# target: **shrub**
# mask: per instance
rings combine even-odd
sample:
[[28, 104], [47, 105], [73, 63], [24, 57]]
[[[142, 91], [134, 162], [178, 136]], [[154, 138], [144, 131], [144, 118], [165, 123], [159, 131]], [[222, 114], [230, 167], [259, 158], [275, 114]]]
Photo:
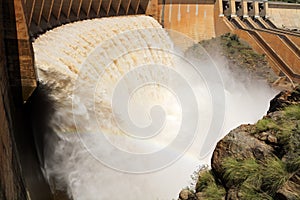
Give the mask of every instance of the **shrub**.
[[231, 36], [230, 34], [230, 38], [231, 40], [239, 42], [239, 38], [236, 34], [232, 34]]
[[300, 120], [300, 104], [296, 104], [298, 105], [293, 105], [289, 106], [284, 109], [285, 113], [285, 115], [287, 118], [296, 120]]
[[214, 183], [214, 178], [211, 172], [212, 171], [203, 171], [202, 173], [201, 171], [196, 185], [196, 190], [197, 192], [201, 192], [209, 185], [213, 183]]
[[260, 169], [260, 165], [258, 164], [254, 158], [250, 158], [242, 161], [239, 161], [234, 158], [229, 158], [225, 160], [223, 165], [225, 170], [224, 177], [226, 179], [229, 181], [234, 182], [234, 183], [239, 185], [243, 183], [249, 176], [254, 176], [258, 173]]
[[273, 198], [265, 192], [264, 192], [259, 188], [255, 187], [250, 183], [251, 184], [245, 183], [244, 183], [241, 188], [240, 193], [240, 199], [243, 200], [273, 200]]
[[266, 131], [272, 129], [278, 130], [279, 128], [277, 124], [271, 119], [267, 118], [265, 118], [263, 119], [258, 121], [256, 125], [256, 127], [257, 131], [261, 132]]
[[291, 173], [295, 172], [300, 169], [300, 156], [298, 155], [297, 155], [291, 159], [287, 161], [286, 168], [289, 173]]
[[280, 160], [276, 158], [271, 158], [273, 159], [269, 159], [264, 163], [263, 170], [261, 170], [262, 176], [263, 176], [262, 189], [266, 191], [271, 195], [274, 195], [277, 190], [288, 180], [289, 173], [287, 172], [285, 163], [284, 163]]
[[217, 184], [215, 180], [215, 178], [211, 170], [208, 170], [207, 166], [202, 168], [201, 167], [198, 173], [199, 176], [198, 179], [196, 186], [196, 192], [201, 192], [205, 199], [210, 200], [220, 200], [225, 196], [226, 192], [223, 186]]
[[211, 184], [209, 185], [205, 188], [203, 192], [204, 194], [205, 199], [208, 200], [220, 200], [224, 197], [226, 193], [224, 188], [216, 185], [217, 184]]

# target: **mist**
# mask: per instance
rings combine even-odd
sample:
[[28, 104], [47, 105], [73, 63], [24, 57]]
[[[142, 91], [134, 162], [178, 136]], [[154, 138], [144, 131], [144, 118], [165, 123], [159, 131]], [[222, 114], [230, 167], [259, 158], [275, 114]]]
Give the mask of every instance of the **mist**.
[[[38, 108], [34, 114], [34, 131], [37, 138], [44, 137], [42, 145], [37, 144], [44, 174], [53, 189], [66, 190], [71, 199], [96, 199], [165, 200], [176, 199], [181, 189], [191, 184], [191, 175], [201, 164], [209, 164], [213, 149], [217, 142], [231, 130], [241, 124], [254, 123], [266, 113], [270, 101], [277, 92], [269, 87], [266, 82], [248, 79], [246, 73], [244, 77], [237, 76], [225, 66], [226, 60], [218, 56], [211, 58], [203, 49], [204, 57], [198, 58], [189, 57], [185, 52], [178, 49], [175, 40], [183, 41], [178, 34], [171, 34], [163, 30], [155, 20], [149, 17], [139, 16], [89, 20], [65, 25], [41, 35], [33, 44], [40, 83], [40, 92], [44, 95], [37, 95]], [[169, 148], [157, 158], [158, 164], [145, 159], [140, 162], [131, 157], [117, 157], [119, 149], [131, 155], [153, 154], [167, 147], [176, 137], [187, 143], [187, 148]], [[141, 135], [128, 135], [126, 130], [143, 130], [144, 126], [158, 131], [148, 137]], [[164, 112], [152, 108], [159, 104]], [[162, 120], [155, 119], [164, 119], [162, 129], [158, 126]], [[135, 123], [128, 125], [127, 118]], [[186, 134], [188, 139], [177, 134]], [[125, 111], [121, 110], [125, 106], [129, 106]], [[194, 131], [194, 121], [198, 124]], [[115, 108], [110, 108], [111, 103]]]

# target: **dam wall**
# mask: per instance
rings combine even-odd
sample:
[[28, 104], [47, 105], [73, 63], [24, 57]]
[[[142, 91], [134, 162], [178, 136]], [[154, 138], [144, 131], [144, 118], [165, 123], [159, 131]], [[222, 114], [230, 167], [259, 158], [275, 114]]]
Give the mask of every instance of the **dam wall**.
[[295, 29], [299, 29], [300, 31], [300, 4], [287, 3], [269, 2], [268, 5], [268, 11], [267, 15], [272, 22], [279, 28]]
[[[7, 1], [0, 5], [0, 96], [1, 94], [0, 103], [0, 170], [0, 199], [7, 200], [19, 200], [27, 199], [27, 197], [22, 174], [16, 146], [14, 136], [15, 114], [16, 108], [14, 104], [12, 91], [10, 86], [9, 73], [7, 66], [7, 52], [8, 50], [6, 45], [4, 44], [8, 42], [4, 40], [5, 30], [5, 26], [10, 23], [11, 18], [7, 18], [5, 9], [13, 9], [13, 5]], [[21, 96], [17, 94], [16, 96]]]
[[43, 199], [47, 200], [50, 196], [50, 191], [43, 177], [37, 157], [34, 140], [30, 126], [30, 116], [27, 105], [23, 101], [30, 102], [29, 98], [36, 86], [35, 71], [33, 65], [33, 57], [31, 44], [27, 30], [24, 14], [22, 8], [22, 1], [18, 0], [13, 1], [9, 0], [2, 0], [0, 6], [0, 96], [1, 94], [0, 103], [0, 199], [7, 200]]
[[214, 14], [215, 0], [187, 1], [174, 1], [166, 0], [163, 5], [162, 0], [158, 1], [158, 2], [158, 8], [159, 12], [158, 14], [159, 18], [159, 22], [163, 25], [164, 28], [174, 30], [186, 35], [196, 41], [202, 41], [200, 40], [210, 39], [216, 36], [215, 32], [214, 19]]

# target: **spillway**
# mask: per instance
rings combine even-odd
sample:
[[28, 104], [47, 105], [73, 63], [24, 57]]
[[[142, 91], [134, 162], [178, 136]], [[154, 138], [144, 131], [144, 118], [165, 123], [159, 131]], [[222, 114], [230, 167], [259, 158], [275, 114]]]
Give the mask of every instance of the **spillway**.
[[230, 72], [219, 68], [203, 49], [199, 58], [191, 58], [181, 46], [194, 44], [188, 38], [165, 31], [152, 17], [140, 16], [95, 19], [72, 23], [54, 29], [42, 35], [34, 41], [35, 62], [41, 88], [47, 88], [46, 95], [51, 101], [51, 113], [40, 112], [40, 115], [47, 115], [46, 129], [35, 129], [36, 135], [42, 134], [46, 135], [42, 152], [44, 175], [55, 189], [66, 190], [72, 199], [124, 199], [137, 200], [170, 199], [175, 198], [180, 190], [189, 184], [190, 176], [200, 164], [209, 163], [209, 158], [218, 139], [231, 129], [240, 124], [254, 122], [261, 117], [267, 109], [269, 100], [275, 93], [267, 87], [258, 87], [254, 83], [249, 87], [233, 81]]

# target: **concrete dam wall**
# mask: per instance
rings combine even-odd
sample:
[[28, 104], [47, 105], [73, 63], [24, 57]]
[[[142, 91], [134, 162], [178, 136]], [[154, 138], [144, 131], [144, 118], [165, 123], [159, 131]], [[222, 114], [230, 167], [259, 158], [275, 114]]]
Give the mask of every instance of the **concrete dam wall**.
[[186, 35], [197, 41], [208, 39], [216, 36], [215, 32], [214, 19], [214, 15], [215, 9], [214, 11], [215, 4], [214, 0], [210, 1], [199, 1], [196, 3], [181, 3], [168, 1], [164, 4], [159, 4], [159, 23], [163, 24], [164, 28], [174, 30]]

